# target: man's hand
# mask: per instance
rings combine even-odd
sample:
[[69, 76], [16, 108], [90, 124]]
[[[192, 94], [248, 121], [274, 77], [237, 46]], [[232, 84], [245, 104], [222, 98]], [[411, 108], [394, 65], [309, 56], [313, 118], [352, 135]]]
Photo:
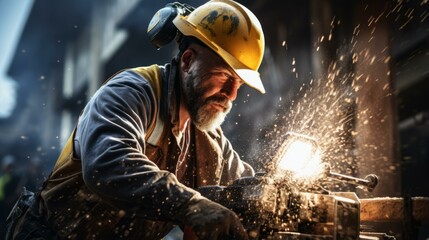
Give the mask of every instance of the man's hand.
[[236, 239], [240, 240], [249, 238], [238, 217], [234, 212], [219, 204], [200, 196], [195, 196], [190, 201], [187, 207], [179, 215], [184, 218], [184, 223], [191, 228], [198, 239]]

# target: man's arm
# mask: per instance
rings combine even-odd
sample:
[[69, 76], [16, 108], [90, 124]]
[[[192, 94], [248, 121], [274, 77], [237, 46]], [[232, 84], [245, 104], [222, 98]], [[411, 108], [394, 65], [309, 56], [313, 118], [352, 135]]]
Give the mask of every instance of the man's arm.
[[135, 73], [130, 71], [121, 73], [112, 79], [95, 94], [85, 109], [79, 121], [75, 138], [78, 151], [77, 154], [82, 161], [83, 171], [83, 178], [87, 186], [108, 201], [117, 206], [148, 219], [159, 220], [174, 220], [177, 209], [189, 201], [189, 199], [198, 193], [194, 190], [185, 186], [178, 181], [175, 175], [167, 171], [160, 170], [145, 154], [145, 134], [155, 116], [155, 98], [152, 90], [148, 82]]

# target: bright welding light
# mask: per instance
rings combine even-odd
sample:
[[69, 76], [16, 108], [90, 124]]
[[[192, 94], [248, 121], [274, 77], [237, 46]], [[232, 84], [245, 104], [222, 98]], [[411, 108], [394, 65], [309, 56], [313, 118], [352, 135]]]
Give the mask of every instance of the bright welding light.
[[279, 161], [277, 166], [277, 170], [278, 174], [282, 174], [286, 171], [293, 173], [295, 179], [309, 179], [318, 177], [323, 171], [320, 149], [319, 149], [315, 140], [311, 138], [301, 135], [291, 135], [287, 144], [283, 150], [283, 154], [280, 156]]
[[307, 163], [311, 158], [313, 154], [312, 153], [314, 150], [312, 144], [298, 140], [291, 143], [286, 150], [285, 154], [284, 155], [281, 159], [278, 166], [281, 170], [289, 170], [294, 172], [298, 172], [298, 171], [303, 169], [307, 164]]

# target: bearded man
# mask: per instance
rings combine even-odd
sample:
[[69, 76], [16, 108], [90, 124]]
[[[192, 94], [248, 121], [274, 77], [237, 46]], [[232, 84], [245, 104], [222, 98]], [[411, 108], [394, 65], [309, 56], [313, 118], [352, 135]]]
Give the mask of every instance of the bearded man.
[[[264, 89], [257, 70], [262, 60], [264, 44], [264, 37], [258, 20], [247, 8], [235, 2], [227, 0], [213, 0], [197, 8], [188, 16], [178, 16], [172, 21], [181, 34], [178, 54], [171, 62], [163, 66], [155, 65], [124, 70], [113, 76], [98, 90], [85, 107], [71, 136], [38, 198], [38, 207], [32, 214], [41, 218], [48, 230], [57, 238], [88, 239], [160, 239], [175, 226], [188, 226], [199, 239], [247, 239], [247, 234], [234, 212], [201, 196], [195, 189], [208, 185], [225, 185], [242, 176], [251, 176], [255, 173], [250, 165], [240, 159], [223, 133], [220, 127], [237, 96], [238, 89], [245, 83], [264, 93]], [[15, 236], [27, 232], [23, 227], [15, 229]], [[24, 214], [31, 215], [31, 210]]]

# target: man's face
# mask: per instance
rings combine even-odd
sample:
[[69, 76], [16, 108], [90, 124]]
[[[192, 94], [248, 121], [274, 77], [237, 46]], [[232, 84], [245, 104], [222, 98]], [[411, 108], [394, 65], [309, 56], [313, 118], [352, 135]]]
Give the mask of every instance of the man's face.
[[198, 45], [191, 45], [190, 49], [195, 55], [183, 80], [183, 88], [192, 122], [201, 130], [212, 130], [220, 126], [231, 109], [232, 103], [236, 98], [238, 89], [244, 83], [235, 73], [219, 56], [209, 49]]

